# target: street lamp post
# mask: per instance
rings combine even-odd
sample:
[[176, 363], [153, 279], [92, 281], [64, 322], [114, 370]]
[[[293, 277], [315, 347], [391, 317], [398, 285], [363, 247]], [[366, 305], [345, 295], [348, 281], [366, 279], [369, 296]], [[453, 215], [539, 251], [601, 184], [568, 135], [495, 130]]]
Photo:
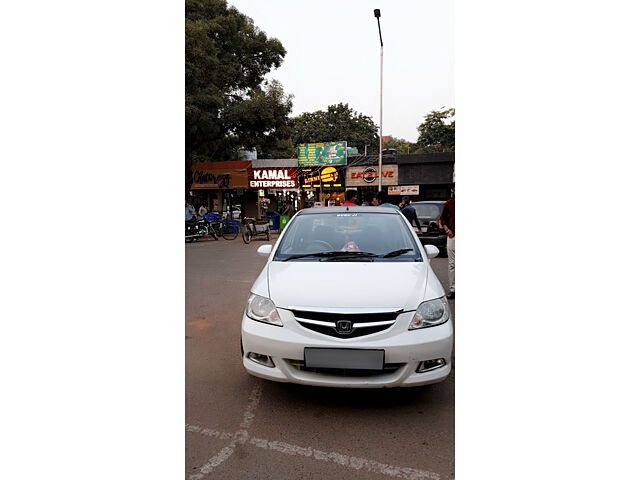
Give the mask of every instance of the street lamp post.
[[380, 21], [380, 9], [374, 9], [374, 15], [377, 20], [379, 32], [380, 42], [380, 112], [380, 119], [379, 148], [379, 157], [378, 180], [378, 186], [380, 192], [382, 189], [382, 148], [383, 144], [382, 133], [383, 111], [383, 43], [381, 34]]

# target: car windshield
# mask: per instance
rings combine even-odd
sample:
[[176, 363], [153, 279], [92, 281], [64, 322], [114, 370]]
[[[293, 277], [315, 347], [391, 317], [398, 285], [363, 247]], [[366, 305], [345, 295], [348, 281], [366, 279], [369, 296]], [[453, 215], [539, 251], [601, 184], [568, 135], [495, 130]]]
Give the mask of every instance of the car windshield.
[[292, 220], [285, 233], [274, 256], [273, 261], [382, 261], [387, 262], [422, 261], [421, 252], [402, 216], [394, 213], [354, 212], [328, 212], [324, 213], [298, 215]]
[[440, 203], [414, 203], [410, 204], [416, 209], [417, 216], [422, 218], [426, 218], [429, 220], [438, 220], [442, 213], [444, 206]]

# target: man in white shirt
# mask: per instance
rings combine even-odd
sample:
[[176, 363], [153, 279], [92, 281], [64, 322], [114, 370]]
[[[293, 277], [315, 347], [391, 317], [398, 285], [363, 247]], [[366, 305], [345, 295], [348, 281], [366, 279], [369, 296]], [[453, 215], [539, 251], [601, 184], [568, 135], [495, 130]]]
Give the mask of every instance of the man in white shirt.
[[191, 221], [193, 218], [195, 214], [195, 208], [187, 201], [185, 201], [185, 221]]

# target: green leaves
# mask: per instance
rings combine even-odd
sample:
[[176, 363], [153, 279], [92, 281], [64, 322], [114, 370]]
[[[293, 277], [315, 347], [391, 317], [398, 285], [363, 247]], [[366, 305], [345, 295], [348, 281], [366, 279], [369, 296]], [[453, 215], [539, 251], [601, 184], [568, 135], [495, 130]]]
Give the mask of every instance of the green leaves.
[[292, 132], [292, 140], [294, 144], [333, 141], [346, 141], [350, 147], [357, 147], [362, 153], [366, 144], [369, 152], [377, 151], [379, 139], [376, 126], [371, 118], [353, 111], [347, 104], [340, 103], [328, 106], [327, 111], [318, 111], [310, 113], [304, 113], [293, 119]]
[[291, 96], [285, 95], [281, 85], [276, 82], [263, 85], [265, 75], [272, 69], [281, 65], [286, 51], [278, 39], [270, 38], [253, 24], [252, 20], [233, 7], [228, 6], [225, 0], [185, 0], [185, 126], [187, 163], [199, 160], [234, 160], [236, 149], [258, 147], [275, 143], [287, 133], [283, 131], [287, 124], [292, 105]]
[[418, 128], [419, 136], [417, 143], [423, 147], [428, 152], [448, 152], [455, 151], [455, 108], [445, 109], [435, 110], [426, 115], [423, 123]]

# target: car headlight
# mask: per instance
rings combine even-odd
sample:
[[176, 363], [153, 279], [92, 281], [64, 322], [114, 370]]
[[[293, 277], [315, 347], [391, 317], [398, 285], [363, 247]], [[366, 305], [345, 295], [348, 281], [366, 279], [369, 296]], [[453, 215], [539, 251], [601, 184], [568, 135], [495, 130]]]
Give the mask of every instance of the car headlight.
[[442, 324], [448, 320], [450, 316], [449, 304], [445, 296], [437, 299], [426, 301], [420, 304], [415, 313], [413, 318], [410, 323], [409, 330], [430, 327]]
[[278, 326], [283, 326], [279, 315], [273, 302], [268, 298], [253, 294], [251, 294], [248, 299], [246, 309], [246, 315], [250, 318], [254, 320]]

